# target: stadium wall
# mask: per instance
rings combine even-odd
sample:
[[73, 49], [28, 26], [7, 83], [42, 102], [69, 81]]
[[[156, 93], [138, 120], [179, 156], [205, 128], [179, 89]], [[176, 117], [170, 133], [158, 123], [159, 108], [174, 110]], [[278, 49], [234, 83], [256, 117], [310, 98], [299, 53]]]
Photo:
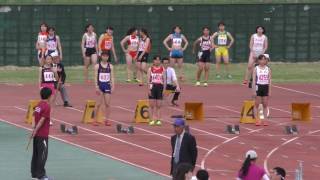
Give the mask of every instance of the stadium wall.
[[190, 62], [195, 62], [195, 56], [191, 54], [191, 47], [194, 40], [201, 35], [201, 28], [208, 25], [212, 30], [216, 30], [218, 22], [222, 20], [226, 23], [226, 28], [235, 38], [235, 44], [230, 50], [232, 62], [247, 62], [249, 50], [248, 46], [250, 35], [254, 32], [257, 25], [265, 25], [269, 39], [269, 51], [273, 60], [298, 62], [303, 61], [314, 61], [319, 60], [320, 54], [320, 4], [315, 3], [305, 4], [263, 4], [257, 5], [249, 4], [183, 5], [72, 5], [12, 5], [0, 6], [0, 65], [13, 65], [24, 66], [37, 65], [35, 46], [36, 37], [39, 30], [39, 24], [44, 21], [55, 28], [62, 41], [65, 65], [77, 65], [82, 64], [80, 42], [86, 23], [93, 23], [98, 34], [102, 33], [107, 25], [114, 26], [115, 43], [118, 56], [124, 63], [124, 57], [120, 47], [120, 40], [131, 26], [147, 28], [152, 38], [152, 54], [169, 55], [162, 43], [163, 39], [168, 35], [174, 25], [180, 25], [190, 44], [185, 53], [185, 61]]

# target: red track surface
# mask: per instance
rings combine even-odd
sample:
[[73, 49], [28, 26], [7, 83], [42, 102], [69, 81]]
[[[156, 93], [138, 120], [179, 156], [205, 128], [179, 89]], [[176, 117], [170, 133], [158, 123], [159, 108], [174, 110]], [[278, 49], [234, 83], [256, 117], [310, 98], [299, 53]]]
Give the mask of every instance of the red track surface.
[[[294, 179], [294, 171], [300, 161], [304, 161], [304, 179], [313, 180], [320, 176], [320, 125], [319, 121], [320, 113], [320, 94], [318, 94], [319, 85], [281, 85], [273, 88], [270, 103], [271, 118], [269, 127], [256, 127], [252, 125], [241, 125], [241, 132], [240, 136], [225, 134], [225, 124], [238, 124], [242, 102], [251, 96], [251, 91], [240, 85], [212, 85], [208, 88], [200, 87], [184, 86], [180, 104], [186, 101], [204, 101], [206, 119], [204, 123], [198, 122], [190, 122], [191, 133], [196, 136], [199, 154], [197, 163], [198, 168], [202, 165], [209, 170], [211, 177], [221, 180], [228, 179], [235, 177], [242, 163], [244, 154], [248, 149], [255, 149], [259, 155], [258, 164], [268, 169], [277, 166], [282, 166], [287, 170], [289, 175], [288, 179]], [[170, 115], [182, 114], [182, 108], [165, 107], [163, 111], [164, 122], [162, 127], [153, 127], [143, 124], [134, 124], [136, 133], [132, 135], [116, 134], [115, 124], [120, 122], [132, 125], [133, 113], [137, 100], [146, 98], [146, 87], [139, 87], [135, 85], [118, 85], [112, 99], [112, 108], [111, 119], [113, 123], [113, 127], [96, 126], [81, 124], [82, 112], [84, 108], [84, 104], [87, 99], [96, 99], [93, 87], [85, 85], [73, 85], [68, 88], [74, 108], [64, 108], [60, 106], [54, 107], [52, 114], [55, 124], [51, 130], [51, 135], [64, 140], [68, 143], [76, 144], [100, 154], [114, 157], [148, 170], [164, 175], [169, 174], [171, 152], [170, 145], [170, 137], [173, 133]], [[23, 127], [31, 127], [24, 122], [28, 99], [38, 99], [38, 90], [36, 85], [27, 85], [19, 86], [2, 84], [0, 94], [1, 98], [0, 107], [0, 120], [4, 120]], [[292, 124], [290, 117], [290, 102], [311, 102], [313, 118], [312, 123], [297, 123], [300, 133], [296, 136], [284, 134], [284, 124]], [[75, 124], [79, 127], [79, 135], [75, 136], [64, 135], [58, 131], [60, 122]]]

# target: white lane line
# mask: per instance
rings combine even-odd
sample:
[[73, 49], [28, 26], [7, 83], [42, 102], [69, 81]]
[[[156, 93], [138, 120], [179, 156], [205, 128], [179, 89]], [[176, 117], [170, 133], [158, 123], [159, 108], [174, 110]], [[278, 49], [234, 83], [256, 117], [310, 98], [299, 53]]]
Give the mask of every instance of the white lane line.
[[[171, 155], [166, 154], [159, 151], [154, 150], [137, 144], [114, 137], [103, 133], [101, 133], [97, 131], [92, 130], [78, 125], [77, 127], [80, 129], [82, 129], [89, 132], [98, 134], [105, 137], [112, 139], [112, 140], [121, 142], [125, 144], [126, 144], [143, 149], [147, 151], [149, 151], [163, 156], [171, 158]], [[71, 125], [71, 123], [61, 120], [54, 118], [50, 118], [56, 121], [70, 125]], [[26, 112], [27, 110], [22, 108], [16, 107], [14, 107], [20, 110], [22, 110]]]
[[[284, 142], [278, 146], [273, 149], [269, 152], [264, 160], [264, 168], [268, 175], [269, 174], [270, 174], [268, 167], [268, 161], [273, 153], [277, 151], [280, 148], [293, 141], [302, 137], [305, 137], [303, 136], [298, 136], [300, 137], [295, 137], [288, 140]], [[311, 131], [306, 135], [311, 135], [315, 133], [320, 132], [320, 130], [314, 130], [316, 131]]]
[[[241, 136], [236, 136], [232, 138], [231, 138], [227, 140], [226, 140], [210, 149], [211, 150], [207, 152], [204, 156], [201, 162], [201, 168], [204, 169], [205, 169], [205, 162], [207, 158], [208, 158], [210, 154], [218, 148], [225, 144], [230, 142], [234, 140], [235, 139], [239, 138]], [[264, 128], [259, 128], [261, 129], [254, 130], [247, 133], [250, 134], [256, 132], [257, 132], [263, 129]]]
[[[171, 137], [151, 131], [138, 127], [133, 127], [136, 129], [138, 129], [142, 131], [147, 132], [151, 134], [160, 136], [167, 139], [171, 139]], [[129, 126], [129, 124], [122, 122], [109, 118], [110, 121], [123, 124], [127, 126]], [[67, 108], [73, 110], [80, 112], [82, 112], [82, 113], [85, 111], [71, 107]], [[200, 146], [196, 146], [200, 149], [207, 151], [210, 151], [208, 150], [210, 149], [206, 148]], [[128, 110], [128, 109], [118, 106], [113, 106], [111, 107], [120, 108], [124, 110]]]
[[[84, 149], [94, 153], [97, 154], [113, 159], [135, 167], [140, 168], [153, 173], [169, 178], [171, 178], [171, 176], [162, 173], [151, 169], [134, 163], [116, 157], [108, 154], [97, 151], [90, 148], [79, 145], [80, 144], [73, 143], [67, 140], [62, 139], [58, 137], [50, 135], [50, 138], [52, 138], [70, 145], [76, 146], [76, 147]], [[0, 121], [7, 123], [20, 128], [30, 131], [32, 131], [32, 129], [31, 128], [27, 128], [18, 124], [10, 122], [0, 118]]]
[[[192, 129], [196, 131], [208, 134], [214, 136], [224, 139], [229, 139], [229, 138], [213, 133], [199, 129], [198, 128], [190, 127], [190, 129]], [[120, 106], [114, 106], [120, 109], [125, 110], [130, 112], [134, 112], [133, 110]], [[162, 120], [165, 122], [172, 123], [172, 122], [166, 120]], [[183, 111], [179, 109], [177, 109], [180, 111]]]
[[315, 94], [306, 92], [293, 89], [279, 86], [275, 85], [271, 85], [274, 87], [288, 91], [302, 94], [316, 97], [320, 98], [320, 95]]

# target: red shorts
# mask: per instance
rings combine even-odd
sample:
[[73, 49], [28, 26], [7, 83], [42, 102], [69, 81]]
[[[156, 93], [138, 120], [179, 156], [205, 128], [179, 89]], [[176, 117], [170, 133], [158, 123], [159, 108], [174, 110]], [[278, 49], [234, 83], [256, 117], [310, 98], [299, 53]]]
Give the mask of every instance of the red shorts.
[[55, 90], [54, 83], [41, 83], [41, 88], [47, 87], [47, 88], [51, 89], [52, 93], [52, 95], [55, 95]]
[[137, 51], [129, 51], [128, 54], [134, 59], [137, 55]]

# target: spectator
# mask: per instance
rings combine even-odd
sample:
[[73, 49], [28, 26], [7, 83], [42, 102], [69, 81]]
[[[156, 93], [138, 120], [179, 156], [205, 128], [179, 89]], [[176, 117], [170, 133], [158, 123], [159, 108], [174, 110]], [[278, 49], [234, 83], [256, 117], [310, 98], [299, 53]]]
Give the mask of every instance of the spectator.
[[264, 169], [256, 165], [256, 161], [258, 157], [256, 152], [254, 150], [250, 150], [246, 153], [245, 158], [246, 158], [240, 170], [238, 175], [237, 180], [269, 180], [269, 178]]
[[198, 170], [198, 171], [196, 175], [197, 180], [209, 180], [209, 174], [206, 170], [202, 169]]
[[175, 133], [177, 133], [173, 136], [171, 138], [172, 155], [171, 162], [171, 169], [170, 174], [173, 175], [173, 173], [177, 171], [176, 170], [177, 166], [181, 163], [188, 163], [192, 165], [194, 167], [196, 163], [197, 156], [198, 150], [197, 152], [197, 147], [195, 137], [185, 131], [185, 123], [184, 119], [178, 118], [173, 122]]
[[285, 180], [286, 174], [286, 173], [285, 169], [284, 169], [280, 167], [274, 167], [271, 174], [271, 179], [274, 180]]
[[177, 167], [175, 172], [173, 176], [173, 180], [190, 180], [192, 178], [194, 166], [193, 166], [189, 163], [180, 163]]

